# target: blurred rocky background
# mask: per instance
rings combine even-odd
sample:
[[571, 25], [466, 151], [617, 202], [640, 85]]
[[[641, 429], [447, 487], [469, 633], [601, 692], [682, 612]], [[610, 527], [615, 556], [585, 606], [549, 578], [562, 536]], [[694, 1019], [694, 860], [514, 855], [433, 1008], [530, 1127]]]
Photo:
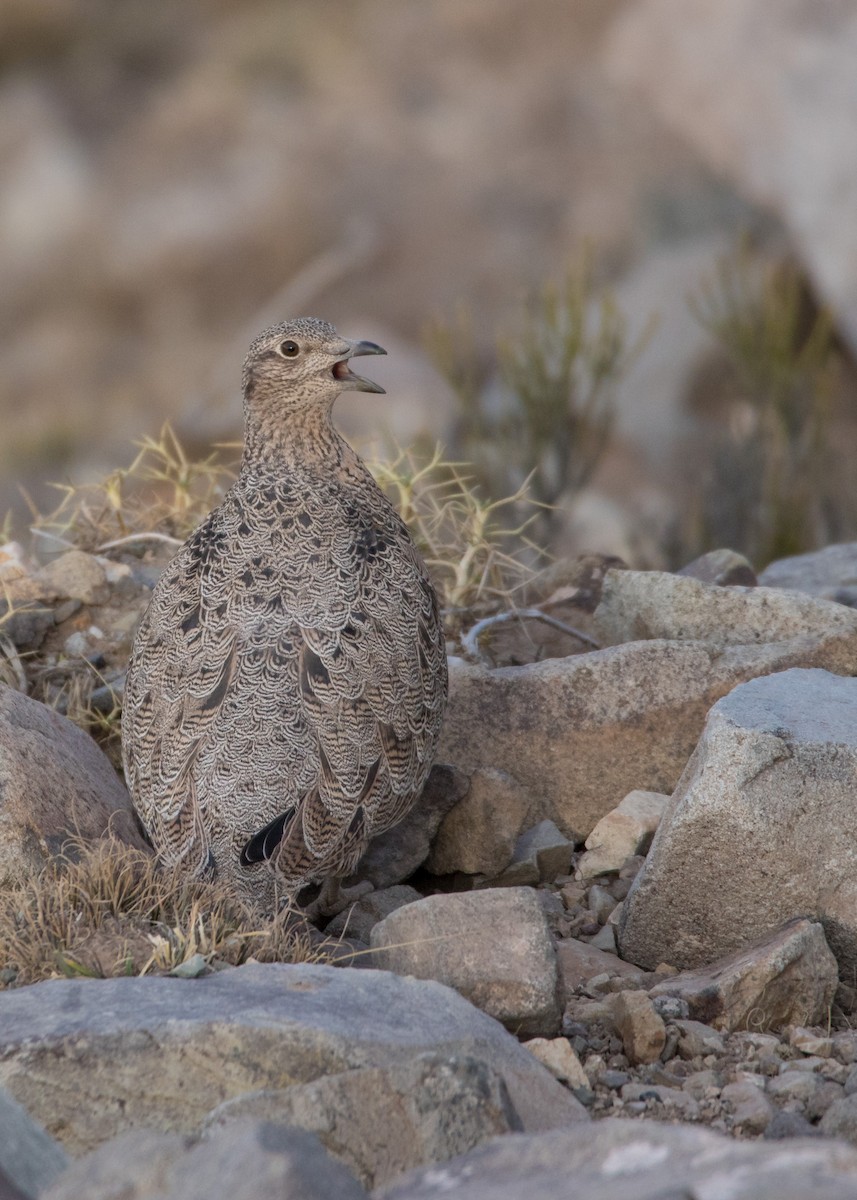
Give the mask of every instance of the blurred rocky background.
[[851, 462], [857, 450], [857, 141], [857, 3], [797, 0], [554, 0], [232, 0], [1, 0], [0, 28], [0, 514], [10, 509], [17, 533], [29, 524], [28, 501], [42, 510], [56, 501], [48, 481], [93, 478], [133, 458], [132, 442], [171, 420], [192, 452], [238, 437], [240, 364], [248, 339], [264, 324], [300, 313], [322, 314], [348, 335], [372, 337], [391, 351], [376, 373], [390, 397], [342, 401], [339, 421], [375, 449], [437, 442], [471, 463], [488, 494], [509, 495], [536, 468], [531, 494], [548, 505], [539, 533], [558, 553], [599, 550], [643, 566], [676, 566], [713, 545], [731, 545], [761, 566], [775, 557], [855, 536], [857, 494]]

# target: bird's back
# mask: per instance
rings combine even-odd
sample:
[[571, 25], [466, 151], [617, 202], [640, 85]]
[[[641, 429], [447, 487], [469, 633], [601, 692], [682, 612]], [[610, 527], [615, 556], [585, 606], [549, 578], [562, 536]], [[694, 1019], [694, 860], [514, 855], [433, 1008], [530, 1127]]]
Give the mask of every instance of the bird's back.
[[127, 778], [135, 804], [160, 856], [196, 872], [214, 870], [253, 899], [271, 885], [261, 859], [271, 857], [285, 891], [353, 870], [370, 836], [394, 825], [415, 802], [430, 768], [440, 730], [446, 692], [446, 657], [434, 589], [408, 531], [355, 454], [341, 441], [337, 462], [323, 461], [286, 472], [247, 464], [223, 502], [191, 536], [161, 577], [138, 633], [126, 684], [123, 741]]

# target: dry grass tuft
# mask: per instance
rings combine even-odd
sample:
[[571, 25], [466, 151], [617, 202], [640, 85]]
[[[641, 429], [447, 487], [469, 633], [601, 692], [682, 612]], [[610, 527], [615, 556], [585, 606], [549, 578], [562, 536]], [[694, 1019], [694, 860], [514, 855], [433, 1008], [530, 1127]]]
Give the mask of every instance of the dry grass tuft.
[[63, 855], [47, 865], [40, 875], [0, 890], [0, 974], [3, 983], [20, 985], [60, 976], [113, 977], [123, 975], [168, 974], [196, 975], [207, 967], [238, 965], [249, 960], [295, 962], [324, 959], [324, 948], [311, 942], [307, 929], [287, 908], [272, 921], [264, 922], [218, 884], [189, 880], [159, 866], [151, 855], [127, 845], [111, 835], [93, 843], [71, 839]]
[[138, 453], [128, 467], [116, 469], [101, 481], [86, 485], [56, 484], [62, 495], [61, 503], [49, 514], [34, 513], [33, 531], [87, 551], [105, 551], [148, 541], [179, 545], [219, 501], [234, 476], [234, 470], [223, 461], [220, 451], [229, 447], [217, 447], [201, 461], [190, 458], [170, 425], [166, 422], [157, 438], [147, 437], [137, 443]]
[[437, 588], [448, 635], [456, 637], [463, 625], [513, 605], [515, 596], [547, 561], [544, 553], [525, 533], [543, 507], [528, 496], [528, 480], [513, 494], [496, 501], [487, 498], [467, 471], [467, 464], [446, 461], [438, 447], [430, 457], [421, 461], [412, 450], [402, 451], [394, 461], [370, 463], [373, 474], [402, 515], [422, 553]]

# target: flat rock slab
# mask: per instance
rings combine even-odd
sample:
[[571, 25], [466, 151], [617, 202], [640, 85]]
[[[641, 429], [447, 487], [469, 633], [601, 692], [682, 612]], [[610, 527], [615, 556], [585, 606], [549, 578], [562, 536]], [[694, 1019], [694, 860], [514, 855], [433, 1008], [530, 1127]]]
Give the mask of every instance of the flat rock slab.
[[525, 1130], [553, 1128], [585, 1115], [580, 1105], [509, 1033], [451, 989], [433, 982], [402, 978], [385, 972], [348, 970], [318, 965], [251, 964], [194, 980], [147, 978], [49, 981], [0, 994], [0, 1083], [74, 1155], [141, 1124], [164, 1131], [194, 1132], [212, 1108], [231, 1097], [262, 1088], [285, 1088], [358, 1067], [396, 1065], [427, 1051], [453, 1056], [464, 1054], [485, 1063], [501, 1076]]
[[854, 781], [857, 776], [857, 680], [818, 670], [792, 670], [743, 684], [712, 708], [700, 742], [669, 804], [645, 864], [625, 902], [618, 940], [623, 957], [650, 969], [663, 960], [681, 969], [697, 968], [761, 939], [793, 917], [806, 916], [820, 921], [845, 979], [857, 971], [857, 806], [854, 801]]
[[533, 1136], [509, 1135], [442, 1165], [415, 1171], [386, 1189], [373, 1193], [374, 1200], [541, 1200], [677, 1200], [684, 1197], [707, 1200], [852, 1200], [857, 1193], [857, 1150], [838, 1141], [798, 1139], [785, 1143], [741, 1142], [698, 1127], [608, 1118], [581, 1127]]
[[491, 670], [455, 659], [450, 660], [450, 695], [440, 754], [468, 775], [479, 768], [503, 771], [525, 789], [529, 823], [549, 818], [573, 841], [585, 840], [597, 822], [635, 788], [671, 794], [700, 735], [710, 706], [741, 682], [794, 667], [819, 667], [844, 675], [857, 674], [857, 612], [814, 597], [761, 588], [725, 588], [662, 572], [612, 570], [605, 573], [594, 623], [605, 649], [530, 665]]
[[89, 736], [61, 714], [0, 683], [0, 884], [18, 881], [41, 869], [50, 857], [59, 853], [72, 835], [95, 840], [110, 828], [117, 836], [142, 849], [146, 846], [137, 830], [129, 795], [106, 756]]

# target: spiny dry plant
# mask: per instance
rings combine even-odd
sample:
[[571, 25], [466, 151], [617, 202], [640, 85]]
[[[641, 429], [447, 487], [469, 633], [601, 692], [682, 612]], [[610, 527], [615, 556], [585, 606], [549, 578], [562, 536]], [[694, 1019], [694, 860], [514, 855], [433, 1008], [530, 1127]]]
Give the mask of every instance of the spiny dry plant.
[[800, 553], [836, 536], [839, 510], [850, 489], [837, 468], [832, 435], [833, 400], [839, 366], [831, 313], [815, 305], [800, 270], [790, 261], [760, 262], [746, 245], [720, 262], [714, 276], [690, 299], [695, 318], [717, 338], [731, 365], [732, 419], [711, 449], [708, 485], [702, 490], [693, 552], [725, 543], [743, 551], [760, 567], [775, 558]]
[[129, 467], [115, 469], [102, 480], [88, 485], [55, 484], [63, 496], [58, 506], [49, 514], [34, 513], [33, 531], [84, 550], [103, 552], [148, 541], [179, 545], [219, 500], [234, 477], [234, 468], [224, 461], [223, 452], [236, 449], [231, 445], [216, 446], [207, 457], [198, 460], [189, 456], [168, 422], [156, 437], [145, 436], [137, 445], [138, 452]]
[[488, 614], [514, 606], [516, 595], [546, 562], [546, 554], [526, 534], [542, 506], [528, 496], [528, 479], [513, 494], [496, 501], [487, 498], [464, 464], [446, 461], [439, 446], [430, 457], [421, 460], [413, 451], [403, 450], [394, 461], [369, 464], [376, 479], [400, 511], [424, 557], [437, 587], [448, 637], [457, 637], [465, 625]]
[[493, 361], [481, 362], [471, 314], [461, 305], [451, 320], [436, 319], [426, 329], [425, 342], [431, 357], [458, 397], [461, 414], [459, 435], [465, 450], [494, 490], [504, 490], [531, 476], [533, 497], [543, 505], [546, 526], [556, 501], [586, 486], [601, 459], [612, 434], [615, 387], [650, 335], [648, 328], [634, 344], [629, 344], [626, 320], [609, 289], [598, 282], [592, 252], [588, 249], [559, 282], [548, 281], [528, 299], [514, 327], [496, 335]]
[[40, 874], [0, 889], [0, 984], [25, 984], [52, 977], [81, 975], [108, 977], [157, 973], [198, 974], [208, 966], [239, 965], [249, 960], [295, 962], [324, 960], [324, 948], [311, 944], [305, 927], [287, 909], [270, 921], [261, 920], [216, 883], [188, 880], [158, 865], [153, 856], [110, 835], [94, 842], [73, 838], [62, 854], [47, 864]]

